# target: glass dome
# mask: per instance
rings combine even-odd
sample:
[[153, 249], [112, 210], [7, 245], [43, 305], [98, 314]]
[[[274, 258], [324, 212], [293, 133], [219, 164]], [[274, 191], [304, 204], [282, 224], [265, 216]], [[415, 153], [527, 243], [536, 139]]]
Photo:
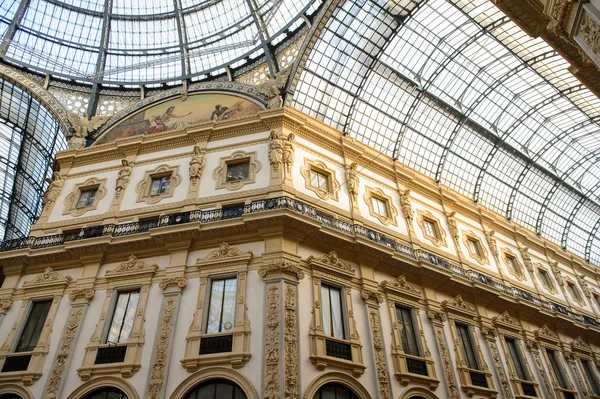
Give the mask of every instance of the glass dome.
[[3, 39], [0, 45], [0, 56], [6, 61], [41, 73], [85, 83], [100, 83], [132, 86], [190, 79], [216, 71], [223, 73], [223, 67], [237, 68], [275, 50], [277, 44], [283, 41], [305, 23], [301, 16], [313, 14], [321, 2], [316, 0], [72, 0], [33, 0], [29, 1], [7, 0], [0, 3], [0, 33]]

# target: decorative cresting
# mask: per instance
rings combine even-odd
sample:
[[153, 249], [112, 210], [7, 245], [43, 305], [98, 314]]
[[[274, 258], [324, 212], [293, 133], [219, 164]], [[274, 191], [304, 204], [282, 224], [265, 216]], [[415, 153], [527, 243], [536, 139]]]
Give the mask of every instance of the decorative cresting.
[[[491, 373], [486, 363], [474, 330], [474, 324], [477, 317], [476, 311], [468, 304], [463, 299], [461, 294], [452, 299], [444, 301], [440, 304], [448, 316], [450, 328], [454, 341], [454, 347], [457, 366], [458, 374], [463, 391], [470, 397], [476, 394], [482, 396], [491, 398], [496, 396], [498, 392], [495, 389]], [[476, 369], [468, 367], [465, 357], [463, 345], [461, 342], [457, 329], [457, 323], [467, 326], [468, 332], [471, 336], [471, 340], [476, 347], [477, 351], [475, 360], [480, 367]], [[481, 383], [474, 383], [473, 378], [484, 378], [486, 387]]]
[[[60, 302], [72, 280], [71, 276], [64, 276], [48, 266], [44, 272], [23, 283], [23, 297], [18, 314], [5, 342], [0, 349], [0, 371], [9, 357], [18, 357], [22, 359], [30, 357], [26, 369], [22, 371], [4, 372], [0, 373], [0, 386], [9, 382], [18, 382], [28, 386], [33, 384], [41, 377], [44, 364], [50, 348], [50, 336], [53, 329], [53, 322], [56, 316]], [[32, 351], [12, 353], [10, 348], [14, 347], [35, 301], [49, 298], [53, 298], [45, 322], [39, 335], [38, 343]]]
[[[463, 243], [467, 249], [468, 253], [471, 258], [476, 260], [481, 266], [489, 265], [489, 259], [487, 250], [483, 244], [481, 240], [477, 234], [470, 230], [463, 230], [462, 234], [463, 238]], [[471, 247], [469, 241], [473, 241], [478, 247], [480, 253], [475, 252]]]
[[[305, 189], [312, 191], [322, 200], [333, 200], [338, 201], [338, 195], [341, 185], [337, 179], [335, 171], [331, 169], [323, 162], [319, 160], [312, 160], [305, 158], [304, 163], [300, 170], [305, 182]], [[326, 177], [327, 181], [327, 188], [315, 187], [312, 183], [312, 171], [316, 172]]]
[[[179, 173], [179, 165], [171, 166], [162, 164], [153, 170], [145, 171], [144, 177], [136, 186], [137, 199], [136, 202], [145, 202], [148, 204], [155, 204], [166, 198], [173, 197], [175, 189], [182, 182], [182, 177]], [[153, 178], [158, 178], [170, 175], [170, 181], [168, 190], [166, 192], [157, 194], [151, 195], [150, 191]]]
[[[524, 270], [523, 266], [519, 261], [517, 255], [510, 249], [506, 247], [502, 247], [501, 252], [502, 256], [501, 257], [504, 264], [509, 273], [513, 276], [519, 281], [523, 281], [526, 279]], [[533, 268], [532, 271], [533, 274]]]
[[[430, 211], [417, 210], [417, 223], [420, 228], [422, 232], [424, 237], [437, 247], [447, 247], [446, 240], [446, 234], [444, 230], [441, 226], [440, 220], [434, 217]], [[425, 225], [426, 222], [431, 223], [435, 232], [431, 235]]]
[[[145, 331], [144, 327], [146, 307], [153, 278], [158, 269], [158, 264], [148, 264], [134, 255], [130, 255], [129, 259], [111, 270], [106, 271], [105, 276], [107, 281], [106, 296], [100, 315], [100, 319], [90, 340], [86, 347], [82, 365], [77, 371], [82, 381], [87, 381], [91, 378], [98, 375], [120, 374], [123, 378], [129, 378], [140, 369], [142, 351], [145, 340]], [[111, 306], [113, 295], [118, 295], [119, 291], [125, 289], [129, 290], [133, 287], [139, 287], [140, 291], [136, 314], [133, 323], [130, 336], [127, 342], [115, 345], [125, 348], [124, 361], [102, 364], [96, 364], [96, 360], [99, 350], [115, 346], [106, 342], [106, 336], [111, 320], [107, 317], [111, 312]]]
[[[554, 332], [545, 324], [533, 333], [541, 347], [542, 354], [549, 370], [551, 365], [547, 350], [548, 348], [556, 352], [558, 359], [559, 366], [564, 370], [565, 369], [560, 355], [562, 352], [562, 344], [558, 335]], [[555, 373], [541, 369], [540, 371], [543, 375], [544, 372], [551, 376], [554, 395], [558, 398], [563, 398], [565, 393], [575, 395], [575, 390], [570, 380], [568, 373], [563, 373], [566, 384], [569, 389], [565, 389], [560, 386]]]
[[[508, 311], [505, 311], [497, 316], [492, 318], [492, 322], [497, 331], [500, 338], [500, 342], [503, 349], [505, 358], [513, 360], [507, 360], [510, 381], [512, 386], [512, 390], [517, 398], [524, 398], [531, 395], [526, 395], [526, 388], [530, 393], [532, 388], [539, 396], [539, 385], [534, 379], [526, 356], [519, 356], [523, 353], [523, 347], [522, 343], [523, 331], [521, 324], [509, 315]], [[513, 355], [520, 357], [524, 363], [523, 366], [526, 376], [530, 379], [520, 379], [514, 364], [515, 360], [510, 351], [506, 339], [508, 338], [514, 340], [516, 346], [519, 353]], [[505, 395], [507, 390], [504, 387]]]
[[[70, 194], [65, 198], [64, 205], [63, 215], [70, 215], [76, 217], [80, 216], [86, 213], [86, 212], [96, 210], [100, 201], [106, 196], [107, 191], [106, 184], [108, 179], [91, 178], [81, 183], [75, 184]], [[94, 198], [91, 204], [80, 207], [76, 207], [81, 194], [87, 190], [96, 190]]]
[[[197, 259], [196, 264], [200, 279], [200, 286], [196, 309], [186, 337], [186, 344], [185, 355], [181, 362], [182, 366], [189, 372], [193, 372], [202, 367], [223, 364], [228, 364], [235, 368], [243, 367], [251, 357], [249, 346], [250, 336], [250, 323], [247, 316], [246, 296], [248, 267], [254, 254], [250, 251], [243, 251], [224, 242], [216, 249], [210, 252], [206, 257]], [[207, 334], [205, 325], [209, 310], [205, 304], [210, 298], [211, 279], [216, 276], [237, 276], [237, 286], [235, 316], [235, 322], [230, 331], [218, 333]], [[217, 353], [200, 354], [202, 339], [215, 339], [231, 337], [231, 350]]]
[[[394, 366], [394, 372], [395, 376], [400, 383], [405, 386], [413, 382], [422, 383], [428, 385], [431, 390], [435, 390], [439, 384], [436, 374], [434, 364], [425, 336], [421, 316], [421, 312], [424, 308], [421, 292], [417, 290], [406, 280], [405, 276], [401, 275], [391, 281], [385, 280], [378, 285], [384, 293], [388, 303], [389, 312], [392, 323], [392, 358]], [[412, 355], [406, 352], [407, 348], [402, 347], [403, 325], [399, 323], [396, 311], [397, 306], [413, 309], [417, 330], [415, 335], [419, 341], [420, 347], [420, 351], [419, 356]], [[425, 365], [425, 373], [420, 374], [409, 371], [408, 362]]]
[[[252, 184], [256, 182], [256, 176], [262, 167], [262, 163], [257, 160], [257, 152], [252, 152], [236, 151], [229, 156], [220, 158], [218, 167], [214, 170], [212, 175], [216, 182], [216, 189], [226, 189], [232, 191], [238, 190], [247, 184]], [[228, 165], [234, 165], [245, 162], [249, 162], [248, 175], [245, 179], [227, 181], [227, 173]]]
[[[369, 214], [373, 217], [379, 220], [382, 224], [387, 226], [392, 225], [396, 226], [397, 222], [396, 217], [398, 213], [396, 208], [393, 206], [392, 199], [388, 196], [379, 188], [365, 186], [365, 193], [363, 198], [369, 210]], [[374, 200], [379, 200], [385, 203], [387, 215], [381, 214], [375, 209]]]
[[[363, 363], [362, 348], [355, 321], [351, 295], [351, 289], [352, 280], [355, 276], [355, 269], [340, 259], [335, 251], [331, 251], [329, 254], [318, 257], [310, 256], [306, 259], [311, 270], [313, 286], [313, 316], [309, 331], [310, 343], [310, 360], [318, 370], [324, 370], [330, 365], [349, 370], [357, 377], [363, 374], [366, 367]], [[341, 339], [328, 336], [324, 331], [322, 326], [323, 322], [321, 288], [322, 281], [342, 288], [342, 297], [345, 297], [344, 306], [347, 314], [342, 315], [343, 321], [348, 327], [347, 339]], [[348, 349], [350, 360], [327, 355], [327, 345], [343, 347]]]

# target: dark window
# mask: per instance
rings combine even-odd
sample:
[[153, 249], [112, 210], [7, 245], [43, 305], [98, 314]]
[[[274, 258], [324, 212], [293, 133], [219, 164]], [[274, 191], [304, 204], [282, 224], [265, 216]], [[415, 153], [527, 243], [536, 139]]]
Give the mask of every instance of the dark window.
[[516, 372], [519, 379], [521, 380], [530, 381], [528, 374], [522, 355], [519, 345], [518, 341], [516, 339], [508, 337], [504, 337], [507, 345], [511, 360]]
[[87, 188], [89, 189], [84, 189], [80, 191], [80, 193], [76, 206], [76, 208], [84, 208], [84, 207], [92, 205], [94, 201], [97, 192], [97, 188]]
[[237, 293], [237, 277], [232, 278], [216, 279], [211, 280], [211, 286], [209, 307], [209, 311], [206, 329], [206, 333], [210, 334], [213, 333], [230, 332], [235, 324], [235, 309]]
[[170, 185], [171, 175], [165, 175], [167, 176], [153, 177], [151, 180], [151, 184], [150, 188], [149, 195], [157, 195], [169, 192]]
[[109, 387], [111, 388], [102, 388], [92, 392], [84, 397], [84, 399], [129, 399], [120, 389]]
[[416, 330], [413, 321], [413, 314], [412, 309], [404, 307], [398, 306], [396, 308], [396, 315], [401, 331], [402, 347], [405, 353], [415, 356], [420, 356]]
[[116, 343], [127, 342], [131, 334], [136, 313], [139, 297], [139, 290], [134, 291], [119, 292], [112, 316], [110, 328], [107, 335], [106, 343]]
[[548, 288], [552, 288], [552, 285], [549, 277], [547, 271], [543, 269], [539, 269], [538, 268], [540, 277], [544, 286]]
[[464, 356], [467, 367], [472, 369], [479, 370], [479, 366], [478, 364], [477, 357], [474, 345], [471, 335], [469, 326], [462, 324], [456, 324], [456, 328], [461, 346], [462, 346]]
[[551, 368], [557, 380], [560, 387], [564, 389], [569, 389], [566, 380], [563, 369], [560, 364], [560, 361], [558, 357], [558, 353], [556, 351], [547, 348], [546, 351], [550, 362]]
[[600, 396], [600, 383], [598, 380], [596, 373], [594, 371], [593, 366], [589, 360], [585, 359], [581, 359], [581, 363], [589, 381], [593, 391], [595, 395]]
[[249, 176], [249, 162], [241, 162], [239, 163], [227, 164], [227, 169], [226, 182], [246, 180]]
[[346, 339], [345, 332], [345, 326], [343, 320], [343, 315], [342, 294], [341, 289], [324, 284], [321, 284], [321, 293], [323, 321], [323, 331], [328, 335], [335, 338]]
[[18, 395], [14, 394], [2, 394], [4, 395], [0, 395], [0, 399], [22, 399], [22, 397]]
[[520, 271], [515, 258], [512, 256], [507, 256], [506, 259], [509, 267], [513, 273], [520, 274]]
[[32, 351], [37, 345], [52, 302], [52, 300], [46, 300], [44, 301], [37, 301], [33, 303], [26, 322], [19, 339], [15, 352], [25, 352]]
[[317, 391], [313, 397], [313, 399], [358, 399], [357, 395], [349, 389], [339, 384], [330, 383], [323, 386]]
[[[593, 296], [597, 306], [598, 306], [599, 310], [600, 308], [600, 296], [599, 296], [595, 294]], [[1, 283], [0, 285], [1, 287]]]
[[202, 384], [186, 395], [184, 399], [246, 399], [247, 397], [240, 387], [230, 381], [224, 380], [211, 380]]

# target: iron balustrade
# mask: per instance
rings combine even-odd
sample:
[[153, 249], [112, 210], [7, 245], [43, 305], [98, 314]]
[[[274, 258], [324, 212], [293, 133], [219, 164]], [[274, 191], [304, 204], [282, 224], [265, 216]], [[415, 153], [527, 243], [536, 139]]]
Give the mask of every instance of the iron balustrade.
[[326, 339], [326, 355], [332, 357], [338, 358], [340, 359], [352, 361], [352, 353], [350, 344]]
[[6, 357], [5, 362], [1, 371], [4, 372], [27, 371], [32, 355], [22, 355], [10, 356]]
[[98, 348], [98, 350], [95, 361], [95, 364], [102, 364], [119, 363], [124, 361], [127, 349], [127, 345], [116, 346], [104, 347]]
[[428, 376], [427, 368], [426, 366], [426, 362], [422, 360], [415, 359], [406, 357], [408, 358], [406, 358], [407, 369], [409, 373], [417, 374], [419, 375]]
[[576, 399], [576, 397], [574, 393], [572, 392], [563, 391], [562, 394], [563, 392], [564, 399]]
[[488, 385], [486, 377], [484, 373], [472, 371], [469, 371], [470, 376], [472, 385], [475, 386], [479, 387], [488, 388]]
[[66, 242], [106, 236], [115, 237], [141, 233], [157, 228], [181, 224], [198, 222], [202, 224], [216, 222], [223, 220], [241, 218], [245, 215], [278, 210], [289, 210], [320, 222], [325, 227], [352, 236], [365, 239], [386, 247], [407, 258], [427, 263], [449, 272], [453, 275], [494, 288], [506, 295], [527, 301], [551, 312], [556, 312], [585, 324], [600, 328], [600, 322], [592, 317], [573, 312], [554, 302], [544, 300], [529, 292], [505, 284], [481, 273], [463, 268], [440, 256], [421, 249], [416, 250], [390, 237], [364, 226], [354, 224], [322, 211], [316, 207], [293, 198], [283, 196], [281, 197], [256, 200], [224, 215], [222, 209], [208, 210], [200, 210], [164, 215], [156, 220], [86, 227], [69, 233], [44, 236], [12, 239], [0, 242], [0, 252], [27, 249], [36, 249], [62, 245]]
[[530, 383], [521, 382], [521, 385], [524, 396], [537, 397], [537, 393], [534, 385]]
[[199, 354], [201, 355], [210, 354], [232, 352], [232, 347], [233, 335], [223, 335], [221, 336], [205, 337], [201, 338], [200, 343]]

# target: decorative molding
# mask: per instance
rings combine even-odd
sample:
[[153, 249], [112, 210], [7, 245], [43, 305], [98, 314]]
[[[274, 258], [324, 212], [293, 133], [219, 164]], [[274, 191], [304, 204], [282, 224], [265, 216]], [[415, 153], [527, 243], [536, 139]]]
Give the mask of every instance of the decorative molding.
[[[463, 230], [463, 243], [467, 249], [468, 253], [471, 258], [476, 260], [481, 266], [489, 265], [489, 260], [487, 250], [478, 235], [476, 235], [473, 231], [469, 230]], [[474, 253], [471, 248], [469, 244], [469, 240], [474, 241], [478, 247], [481, 254]]]
[[[440, 220], [434, 217], [432, 213], [428, 210], [425, 211], [421, 210], [417, 210], [417, 223], [421, 230], [424, 238], [428, 240], [437, 247], [447, 247], [446, 238], [446, 234], [444, 230], [441, 226]], [[432, 223], [436, 236], [429, 235], [425, 226], [425, 222]]]
[[[520, 281], [526, 280], [523, 266], [520, 263], [516, 254], [512, 252], [510, 248], [504, 247], [501, 250], [502, 255], [501, 257], [509, 273], [513, 276]], [[513, 270], [510, 265], [509, 258], [512, 258], [514, 264], [518, 270]], [[529, 272], [533, 272], [533, 268], [532, 270]]]
[[280, 369], [279, 362], [280, 356], [279, 352], [280, 348], [280, 289], [279, 284], [275, 283], [268, 286], [267, 291], [266, 321], [265, 346], [264, 389], [264, 398], [277, 399], [281, 397], [280, 380]]
[[176, 295], [166, 295], [164, 301], [163, 310], [161, 316], [156, 345], [154, 352], [154, 357], [152, 362], [151, 371], [148, 388], [148, 398], [153, 399], [159, 399], [163, 398], [163, 386], [167, 369], [170, 350], [171, 335], [173, 330], [176, 314], [177, 304], [179, 297]]
[[513, 396], [511, 393], [508, 381], [505, 374], [499, 353], [496, 340], [495, 338], [488, 338], [487, 340], [489, 344], [490, 349], [495, 365], [496, 370], [498, 374], [499, 379], [501, 383], [503, 393], [506, 399], [512, 398]]
[[[392, 199], [383, 192], [380, 188], [376, 188], [368, 186], [365, 186], [365, 193], [363, 197], [366, 204], [369, 210], [369, 214], [373, 217], [379, 220], [383, 225], [387, 226], [392, 225], [397, 226], [396, 217], [398, 213], [397, 209], [392, 205]], [[378, 199], [386, 203], [387, 215], [382, 215], [376, 212], [373, 203], [374, 198]], [[409, 224], [410, 227], [413, 224]]]
[[253, 255], [252, 251], [244, 252], [235, 247], [231, 247], [228, 243], [224, 242], [219, 246], [219, 248], [212, 251], [202, 260], [207, 261], [224, 260], [229, 258], [240, 257], [240, 256], [245, 257]]
[[361, 290], [361, 297], [365, 302], [372, 301], [380, 305], [383, 301], [383, 295], [380, 293], [376, 291], [368, 289], [365, 289]]
[[543, 340], [554, 344], [558, 344], [559, 340], [558, 335], [551, 330], [549, 328], [545, 323], [543, 326], [534, 332], [535, 337], [539, 339], [539, 340]]
[[416, 290], [411, 284], [407, 282], [406, 277], [401, 275], [391, 281], [385, 280], [379, 283], [379, 285], [387, 294], [391, 294], [398, 297], [407, 297], [412, 300], [419, 300], [423, 294], [421, 292]]
[[[70, 194], [67, 195], [64, 202], [64, 206], [63, 215], [70, 215], [76, 217], [80, 216], [86, 213], [86, 212], [96, 210], [100, 201], [106, 196], [107, 190], [106, 185], [107, 179], [91, 178], [82, 183], [75, 184]], [[89, 189], [95, 189], [97, 190], [92, 204], [78, 208], [76, 206], [82, 192]]]
[[[338, 194], [341, 186], [336, 177], [336, 172], [328, 167], [325, 163], [319, 160], [312, 160], [305, 158], [304, 163], [300, 170], [301, 174], [304, 178], [306, 189], [314, 192], [321, 200], [330, 200], [339, 201], [339, 197]], [[312, 186], [311, 171], [315, 171], [327, 177], [327, 190]]]
[[111, 270], [106, 271], [105, 276], [109, 279], [119, 279], [125, 276], [153, 275], [159, 268], [157, 264], [150, 265], [143, 261], [139, 259], [134, 255], [130, 255], [128, 261], [122, 263], [115, 268]]
[[473, 318], [477, 315], [475, 309], [471, 308], [463, 299], [460, 294], [454, 298], [450, 300], [446, 300], [442, 301], [441, 305], [444, 310], [449, 313], [457, 314], [461, 316], [465, 316], [466, 315], [468, 319]]
[[310, 255], [307, 260], [315, 275], [315, 271], [317, 275], [332, 278], [337, 281], [348, 281], [355, 276], [355, 269], [345, 262], [339, 259], [336, 251], [330, 251], [328, 254], [317, 257]]
[[[551, 273], [540, 263], [536, 263], [535, 265], [534, 263], [534, 269], [540, 282], [542, 282], [542, 286], [549, 291], [554, 294], [558, 293], [557, 292], [557, 288], [552, 279]], [[545, 271], [546, 273], [547, 279], [550, 284], [550, 286], [546, 285], [543, 278], [541, 276], [541, 270]]]
[[322, 373], [317, 376], [308, 386], [304, 392], [303, 399], [313, 399], [320, 388], [329, 383], [336, 383], [347, 387], [360, 399], [373, 399], [369, 393], [360, 383], [357, 379], [346, 373], [334, 371], [335, 372]]
[[80, 289], [75, 291], [68, 295], [71, 302], [75, 302], [76, 300], [80, 299], [87, 303], [92, 300], [95, 295], [95, 290], [90, 288], [86, 288], [88, 289]]
[[[182, 182], [182, 177], [179, 173], [179, 165], [171, 166], [164, 164], [152, 170], [145, 170], [143, 179], [136, 185], [137, 198], [136, 203], [143, 202], [151, 205], [157, 203], [166, 198], [174, 197], [175, 188]], [[169, 190], [167, 192], [153, 195], [150, 194], [152, 179], [163, 176], [170, 176]]]
[[120, 378], [112, 376], [103, 376], [91, 379], [80, 385], [70, 394], [67, 397], [67, 399], [80, 399], [93, 392], [101, 388], [107, 387], [114, 387], [119, 389], [126, 395], [128, 399], [140, 399], [140, 397], [131, 383]]
[[435, 334], [440, 352], [441, 357], [442, 361], [442, 367], [444, 371], [448, 388], [450, 393], [450, 399], [459, 399], [460, 395], [455, 382], [453, 368], [448, 347], [444, 336], [443, 327], [440, 325], [434, 325]]
[[23, 288], [27, 290], [33, 290], [41, 288], [45, 289], [49, 289], [52, 287], [57, 288], [61, 285], [63, 289], [73, 281], [72, 277], [63, 275], [55, 271], [51, 267], [47, 267], [44, 272], [38, 275], [31, 280], [27, 281], [23, 283]]
[[303, 279], [305, 274], [298, 266], [296, 262], [286, 260], [282, 260], [282, 261], [262, 266], [258, 271], [259, 276], [263, 278], [264, 280], [278, 278], [287, 278], [296, 281]]
[[298, 365], [298, 339], [297, 332], [298, 328], [297, 321], [297, 297], [296, 286], [285, 282], [285, 300], [284, 327], [284, 352], [285, 356], [284, 367], [284, 376], [286, 383], [284, 389], [284, 397], [287, 399], [298, 399], [299, 395], [299, 387], [298, 378], [299, 374]]
[[169, 278], [159, 283], [159, 288], [164, 291], [171, 287], [175, 287], [180, 290], [181, 290], [186, 287], [187, 283], [187, 278], [183, 277], [172, 277], [174, 278]]
[[497, 316], [492, 318], [492, 322], [498, 329], [503, 328], [509, 330], [509, 331], [520, 332], [522, 331], [522, 326], [513, 318], [509, 315], [508, 311], [504, 311], [504, 312]]
[[538, 371], [542, 378], [546, 392], [550, 399], [555, 399], [555, 394], [551, 387], [550, 381], [549, 381], [547, 373], [543, 366], [540, 356], [539, 351], [530, 347], [530, 352], [532, 353], [538, 369]]
[[[229, 156], [220, 158], [219, 162], [219, 166], [215, 168], [212, 175], [216, 182], [216, 189], [226, 189], [232, 191], [238, 190], [247, 184], [254, 184], [256, 181], [256, 175], [261, 170], [262, 166], [261, 162], [257, 160], [257, 152], [252, 152], [236, 151]], [[247, 179], [239, 180], [227, 181], [227, 173], [228, 165], [244, 162], [249, 162], [249, 167]]]
[[206, 163], [206, 149], [202, 149], [198, 146], [194, 146], [193, 153], [189, 163], [189, 176], [192, 186], [195, 186], [200, 180], [202, 176]]
[[388, 375], [383, 347], [383, 341], [380, 326], [379, 316], [377, 310], [373, 308], [369, 308], [368, 312], [373, 345], [376, 373], [378, 381], [379, 393], [378, 397], [382, 399], [390, 399], [391, 395]]
[[211, 366], [200, 370], [187, 378], [175, 389], [169, 398], [172, 399], [182, 399], [196, 387], [207, 381], [218, 379], [224, 379], [232, 382], [241, 388], [248, 399], [259, 399], [259, 396], [251, 381], [243, 375], [230, 368], [219, 366]]

